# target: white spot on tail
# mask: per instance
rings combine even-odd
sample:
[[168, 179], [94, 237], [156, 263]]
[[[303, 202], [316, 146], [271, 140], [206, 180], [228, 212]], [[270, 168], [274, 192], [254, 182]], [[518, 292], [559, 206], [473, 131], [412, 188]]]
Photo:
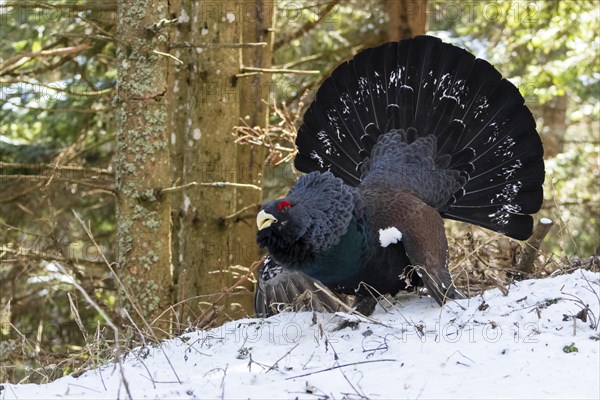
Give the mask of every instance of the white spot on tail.
[[389, 227], [387, 228], [379, 230], [379, 242], [382, 247], [387, 247], [391, 244], [398, 243], [402, 238], [402, 234], [397, 228], [393, 227]]

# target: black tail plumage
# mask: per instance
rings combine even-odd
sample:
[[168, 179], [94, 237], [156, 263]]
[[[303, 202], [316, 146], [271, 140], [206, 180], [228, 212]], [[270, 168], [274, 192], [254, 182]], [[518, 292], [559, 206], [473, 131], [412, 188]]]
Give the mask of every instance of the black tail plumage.
[[540, 209], [543, 197], [542, 186], [544, 179], [543, 148], [533, 118], [517, 88], [502, 77], [494, 67], [464, 50], [429, 36], [421, 36], [414, 39], [391, 43], [363, 51], [350, 61], [340, 65], [318, 90], [315, 100], [307, 111], [297, 137], [298, 154], [295, 159], [295, 167], [302, 172], [330, 171], [354, 187], [361, 182], [361, 166], [381, 134], [397, 129], [416, 131], [417, 138], [432, 135], [437, 137], [436, 167], [457, 170], [464, 176], [466, 184], [442, 205], [436, 205], [441, 215], [447, 218], [469, 222], [523, 240], [530, 236], [533, 224], [532, 214]]

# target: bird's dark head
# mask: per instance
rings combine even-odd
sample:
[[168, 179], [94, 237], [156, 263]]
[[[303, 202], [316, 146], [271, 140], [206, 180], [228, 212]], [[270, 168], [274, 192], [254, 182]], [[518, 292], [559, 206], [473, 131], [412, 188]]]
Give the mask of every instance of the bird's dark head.
[[265, 203], [257, 216], [257, 224], [258, 228], [257, 243], [262, 247], [267, 249], [277, 262], [287, 265], [298, 265], [311, 260], [320, 252], [337, 243], [346, 230], [350, 222], [354, 205], [352, 190], [339, 179], [328, 172], [324, 173], [314, 172], [300, 178], [285, 198], [269, 201]]
[[286, 245], [289, 245], [297, 241], [305, 235], [308, 228], [312, 223], [312, 219], [310, 215], [307, 211], [305, 205], [291, 199], [285, 198], [266, 202], [257, 216], [258, 236], [259, 245], [266, 247], [275, 242]]

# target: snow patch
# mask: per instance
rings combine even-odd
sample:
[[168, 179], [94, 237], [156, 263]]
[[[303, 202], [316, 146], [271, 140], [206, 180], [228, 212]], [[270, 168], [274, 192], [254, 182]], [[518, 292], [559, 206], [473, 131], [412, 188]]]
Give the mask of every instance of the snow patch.
[[171, 135], [171, 144], [174, 145], [176, 144], [176, 134], [173, 132]]
[[236, 18], [234, 13], [232, 12], [227, 12], [226, 14], [226, 18], [229, 23], [231, 23], [235, 22]]
[[193, 139], [195, 140], [199, 140], [201, 137], [201, 132], [199, 128], [197, 128], [193, 130]]
[[202, 27], [200, 32], [202, 36], [204, 36], [208, 34], [208, 29], [206, 27]]
[[[259, 399], [317, 399], [313, 393], [326, 393], [329, 398], [419, 398], [423, 399], [542, 398], [597, 399], [600, 388], [600, 350], [597, 339], [598, 331], [590, 326], [592, 315], [600, 316], [600, 307], [597, 296], [600, 289], [600, 273], [578, 270], [567, 276], [512, 282], [507, 296], [495, 288], [473, 298], [453, 301], [440, 308], [429, 298], [404, 293], [400, 306], [377, 308], [371, 318], [379, 323], [372, 323], [352, 314], [299, 312], [282, 313], [267, 319], [244, 319], [230, 322], [213, 329], [188, 332], [178, 338], [163, 341], [158, 345], [134, 349], [122, 358], [123, 370], [111, 363], [87, 371], [77, 377], [67, 376], [43, 385], [3, 383], [2, 399], [108, 399], [125, 398], [123, 376], [127, 382], [133, 398], [159, 399], [230, 398]], [[356, 321], [356, 329], [334, 330], [341, 320]], [[589, 304], [587, 323], [575, 316], [583, 309], [582, 304]], [[347, 396], [354, 388], [360, 391], [360, 396]], [[577, 384], [565, 385], [567, 379], [576, 380]]]
[[379, 242], [382, 247], [387, 247], [391, 244], [398, 243], [402, 238], [402, 234], [397, 228], [393, 227], [389, 227], [387, 228], [379, 230]]

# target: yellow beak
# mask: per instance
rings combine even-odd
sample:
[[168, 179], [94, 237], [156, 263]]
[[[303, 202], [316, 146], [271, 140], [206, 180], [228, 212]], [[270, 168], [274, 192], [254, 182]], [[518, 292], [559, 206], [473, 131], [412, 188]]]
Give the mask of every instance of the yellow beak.
[[263, 210], [261, 210], [258, 214], [256, 219], [258, 230], [261, 230], [269, 227], [272, 223], [277, 222], [277, 219], [272, 215], [268, 213], [267, 213]]

